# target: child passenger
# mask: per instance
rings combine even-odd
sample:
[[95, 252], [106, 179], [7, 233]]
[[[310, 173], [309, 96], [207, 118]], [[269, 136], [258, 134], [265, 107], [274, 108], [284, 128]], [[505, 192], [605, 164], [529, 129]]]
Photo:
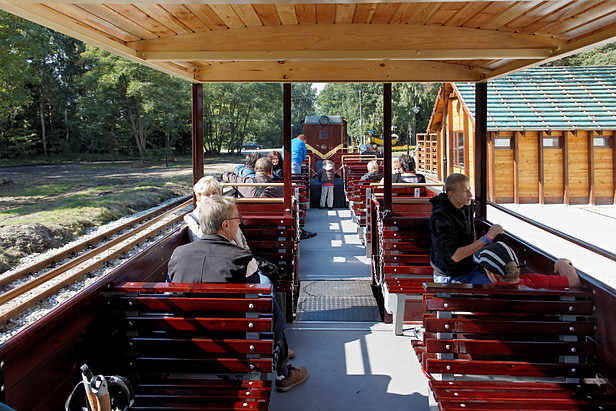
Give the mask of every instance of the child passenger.
[[334, 167], [333, 163], [329, 160], [324, 160], [322, 169], [319, 173], [319, 179], [321, 183], [322, 188], [321, 189], [320, 208], [323, 209], [327, 205], [328, 209], [333, 209], [334, 197], [334, 188], [335, 174]]
[[498, 241], [484, 247], [473, 255], [473, 261], [483, 267], [492, 283], [496, 283], [527, 286], [533, 288], [539, 288], [551, 286], [564, 287], [579, 287], [581, 283], [580, 279], [575, 269], [572, 265], [571, 261], [562, 258], [557, 260], [554, 265], [554, 273], [559, 275], [529, 274], [524, 274], [520, 275], [519, 263], [514, 251], [502, 242]]

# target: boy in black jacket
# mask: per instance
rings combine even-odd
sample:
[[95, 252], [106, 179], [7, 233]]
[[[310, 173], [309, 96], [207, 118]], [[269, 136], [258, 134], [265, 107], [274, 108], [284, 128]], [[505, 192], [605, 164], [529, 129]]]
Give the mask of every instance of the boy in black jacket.
[[445, 192], [438, 195], [430, 200], [433, 207], [429, 222], [432, 242], [430, 257], [431, 265], [434, 269], [434, 282], [456, 282], [482, 284], [492, 283], [482, 268], [473, 263], [472, 255], [486, 245], [491, 243], [496, 236], [504, 232], [502, 226], [496, 224], [491, 227], [486, 235], [477, 240], [474, 225], [475, 206], [471, 191], [469, 178], [463, 174], [453, 173], [445, 181]]

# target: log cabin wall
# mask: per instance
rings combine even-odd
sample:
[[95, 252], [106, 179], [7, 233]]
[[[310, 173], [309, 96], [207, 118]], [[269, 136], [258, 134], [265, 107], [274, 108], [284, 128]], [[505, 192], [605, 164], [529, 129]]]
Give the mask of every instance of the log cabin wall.
[[[575, 88], [584, 83], [584, 76], [591, 77], [587, 82], [595, 93], [597, 78], [608, 83], [608, 88], [616, 89], [616, 79], [601, 77], [607, 69], [616, 72], [616, 68], [561, 68], [530, 69], [527, 76], [539, 86], [532, 88], [518, 86], [524, 72], [514, 75], [515, 80], [504, 81], [508, 88], [499, 89], [499, 79], [489, 84], [488, 115], [488, 193], [490, 200], [501, 203], [582, 204], [613, 204], [616, 197], [616, 131], [604, 127], [616, 128], [615, 103], [610, 100], [602, 101], [598, 95], [591, 96]], [[474, 99], [469, 97], [474, 85], [446, 83], [442, 86], [427, 132], [436, 134], [440, 167], [438, 177], [443, 180], [452, 172], [465, 173], [474, 182], [474, 168], [467, 165], [474, 163]], [[418, 150], [419, 171], [431, 172], [420, 167], [425, 163], [424, 151]], [[549, 91], [542, 95], [536, 90], [542, 87]], [[546, 123], [545, 129], [537, 129], [537, 124]], [[554, 80], [563, 79], [562, 84], [553, 85]], [[559, 104], [571, 107], [567, 113]], [[530, 88], [530, 97], [525, 95]], [[569, 77], [573, 80], [569, 88]]]

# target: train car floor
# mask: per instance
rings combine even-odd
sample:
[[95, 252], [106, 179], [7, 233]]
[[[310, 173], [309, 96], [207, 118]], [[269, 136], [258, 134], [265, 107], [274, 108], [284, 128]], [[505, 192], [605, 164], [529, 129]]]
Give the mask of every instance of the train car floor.
[[297, 356], [290, 362], [297, 366], [307, 366], [308, 378], [305, 383], [285, 393], [273, 392], [269, 409], [274, 411], [291, 410], [303, 411], [316, 410], [354, 410], [407, 409], [419, 411], [429, 410], [427, 382], [410, 345], [415, 333], [409, 329], [401, 336], [394, 336], [392, 325], [381, 322], [370, 286], [370, 266], [348, 209], [321, 210], [312, 208], [308, 211], [306, 229], [318, 232], [317, 236], [301, 242], [299, 270], [301, 283], [296, 320], [286, 329], [287, 340]]

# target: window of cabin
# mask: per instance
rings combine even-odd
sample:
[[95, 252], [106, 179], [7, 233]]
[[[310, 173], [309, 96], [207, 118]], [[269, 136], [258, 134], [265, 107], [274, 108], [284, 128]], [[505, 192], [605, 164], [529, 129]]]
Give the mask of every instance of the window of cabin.
[[543, 137], [543, 147], [547, 149], [557, 149], [562, 148], [562, 137], [560, 136], [547, 136]]
[[593, 140], [593, 146], [597, 148], [610, 148], [611, 146], [611, 139], [607, 137], [594, 137]]
[[497, 149], [507, 150], [512, 149], [512, 138], [509, 136], [496, 136], [494, 140], [494, 148]]
[[328, 140], [328, 130], [320, 130], [319, 134], [319, 138], [322, 140]]
[[464, 132], [454, 132], [454, 166], [460, 167], [464, 167]]

